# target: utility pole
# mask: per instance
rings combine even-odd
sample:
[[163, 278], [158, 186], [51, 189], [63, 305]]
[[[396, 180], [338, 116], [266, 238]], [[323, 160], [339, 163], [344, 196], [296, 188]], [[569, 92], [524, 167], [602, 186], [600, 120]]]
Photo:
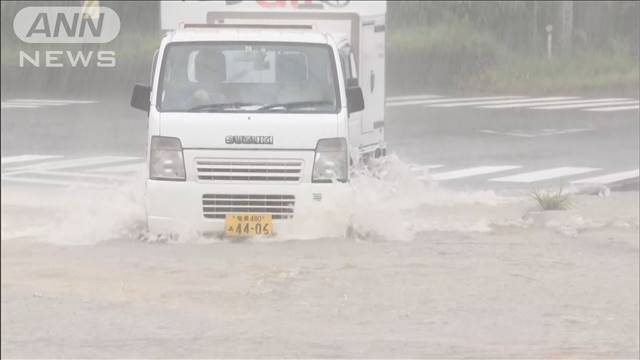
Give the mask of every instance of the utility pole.
[[560, 20], [561, 24], [560, 31], [560, 39], [561, 50], [564, 55], [570, 55], [572, 52], [573, 30], [573, 11], [574, 1], [560, 1]]
[[546, 44], [547, 52], [547, 59], [551, 61], [552, 56], [552, 52], [553, 34], [552, 36], [553, 26], [550, 24], [548, 24], [545, 29], [547, 33], [547, 40]]
[[531, 46], [534, 56], [538, 56], [538, 40], [537, 42], [538, 36], [538, 6], [537, 1], [533, 0], [532, 3], [533, 8], [532, 10], [533, 14], [532, 18], [532, 31]]

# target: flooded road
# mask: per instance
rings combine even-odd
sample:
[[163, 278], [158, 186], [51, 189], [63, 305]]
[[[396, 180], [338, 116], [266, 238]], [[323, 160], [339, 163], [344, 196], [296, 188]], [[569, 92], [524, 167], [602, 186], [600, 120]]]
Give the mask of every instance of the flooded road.
[[[106, 112], [109, 102], [2, 109], [2, 354], [8, 357], [201, 357], [422, 357], [590, 357], [629, 358], [638, 356], [638, 261], [637, 122], [635, 110], [600, 114], [577, 110], [555, 111], [427, 108], [422, 103], [388, 107], [387, 138], [393, 155], [352, 179], [357, 194], [352, 208], [331, 209], [325, 214], [298, 214], [306, 225], [302, 234], [241, 242], [186, 236], [171, 244], [144, 242], [144, 119], [126, 109]], [[535, 189], [562, 187], [571, 193], [585, 188], [590, 191], [572, 195], [569, 211], [541, 212], [530, 195]], [[334, 227], [350, 218], [357, 232], [349, 237], [335, 236]], [[590, 128], [582, 132], [543, 132], [551, 126], [566, 129]], [[572, 151], [561, 150], [571, 142]]]
[[[360, 212], [357, 237], [325, 237], [320, 233], [309, 233], [305, 240], [286, 238], [240, 241], [185, 238], [171, 244], [142, 242], [138, 236], [143, 215], [134, 192], [123, 187], [108, 189], [79, 188], [54, 191], [15, 185], [2, 187], [2, 354], [8, 357], [249, 357], [258, 354], [269, 357], [496, 357], [590, 357], [629, 358], [638, 356], [638, 192], [615, 192], [607, 197], [575, 195], [570, 211], [539, 212], [529, 197], [506, 197], [480, 192], [457, 192], [425, 187], [420, 193], [407, 182], [401, 185], [415, 196], [376, 195], [387, 207]], [[368, 182], [362, 192], [371, 197], [382, 183], [391, 189], [398, 183], [392, 176]]]

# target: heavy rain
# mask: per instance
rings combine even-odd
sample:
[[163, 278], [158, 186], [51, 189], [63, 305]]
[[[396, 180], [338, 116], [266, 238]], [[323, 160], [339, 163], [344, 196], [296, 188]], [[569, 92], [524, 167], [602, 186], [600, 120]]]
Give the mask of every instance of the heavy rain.
[[576, 358], [627, 359], [640, 357], [639, 322], [640, 3], [636, 1], [387, 1], [253, 0], [235, 1], [68, 1], [1, 1], [1, 358], [498, 358], [521, 359]]

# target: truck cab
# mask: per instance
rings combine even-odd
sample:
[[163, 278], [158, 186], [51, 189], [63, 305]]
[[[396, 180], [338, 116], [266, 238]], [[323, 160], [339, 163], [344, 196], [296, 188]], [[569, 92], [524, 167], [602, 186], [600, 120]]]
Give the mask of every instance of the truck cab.
[[[255, 21], [259, 19], [274, 20], [273, 14], [248, 16], [249, 20], [227, 13], [209, 12], [205, 24], [179, 24], [164, 37], [154, 58], [150, 85], [135, 85], [131, 105], [148, 112], [146, 202], [147, 224], [151, 234], [178, 234], [186, 231], [241, 236], [271, 235], [282, 231], [297, 216], [314, 208], [342, 202], [350, 196], [350, 167], [368, 156], [381, 156], [385, 151], [382, 129], [363, 126], [368, 104], [357, 77], [357, 59], [349, 35], [320, 30], [314, 22], [286, 21]], [[377, 137], [370, 136], [375, 129]]]

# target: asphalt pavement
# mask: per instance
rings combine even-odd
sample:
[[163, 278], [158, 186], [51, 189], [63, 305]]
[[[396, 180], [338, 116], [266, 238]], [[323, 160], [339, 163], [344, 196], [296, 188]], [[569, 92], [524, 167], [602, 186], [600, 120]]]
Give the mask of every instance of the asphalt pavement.
[[[547, 96], [543, 97], [475, 95], [453, 97], [439, 94], [405, 94], [388, 98], [385, 119], [386, 138], [390, 152], [411, 167], [416, 176], [444, 187], [480, 189], [529, 191], [536, 188], [563, 188], [575, 185], [601, 185], [616, 189], [637, 189], [640, 148], [638, 99], [606, 96], [585, 98], [578, 96]], [[2, 102], [1, 140], [3, 183], [63, 184], [81, 179], [101, 183], [100, 173], [105, 175], [107, 181], [135, 172], [136, 162], [141, 167], [146, 145], [146, 114], [130, 108], [124, 96], [106, 99], [69, 99], [36, 96], [28, 98], [6, 99]]]
[[426, 98], [423, 94], [423, 99], [387, 101], [386, 124], [386, 138], [391, 149], [405, 161], [425, 166], [432, 177], [451, 187], [495, 188], [502, 189], [567, 186], [574, 182], [598, 178], [607, 185], [619, 186], [637, 182], [640, 147], [639, 140], [639, 115], [637, 104], [622, 106], [615, 103], [629, 104], [630, 100], [564, 99], [537, 100], [529, 98], [475, 99]]

